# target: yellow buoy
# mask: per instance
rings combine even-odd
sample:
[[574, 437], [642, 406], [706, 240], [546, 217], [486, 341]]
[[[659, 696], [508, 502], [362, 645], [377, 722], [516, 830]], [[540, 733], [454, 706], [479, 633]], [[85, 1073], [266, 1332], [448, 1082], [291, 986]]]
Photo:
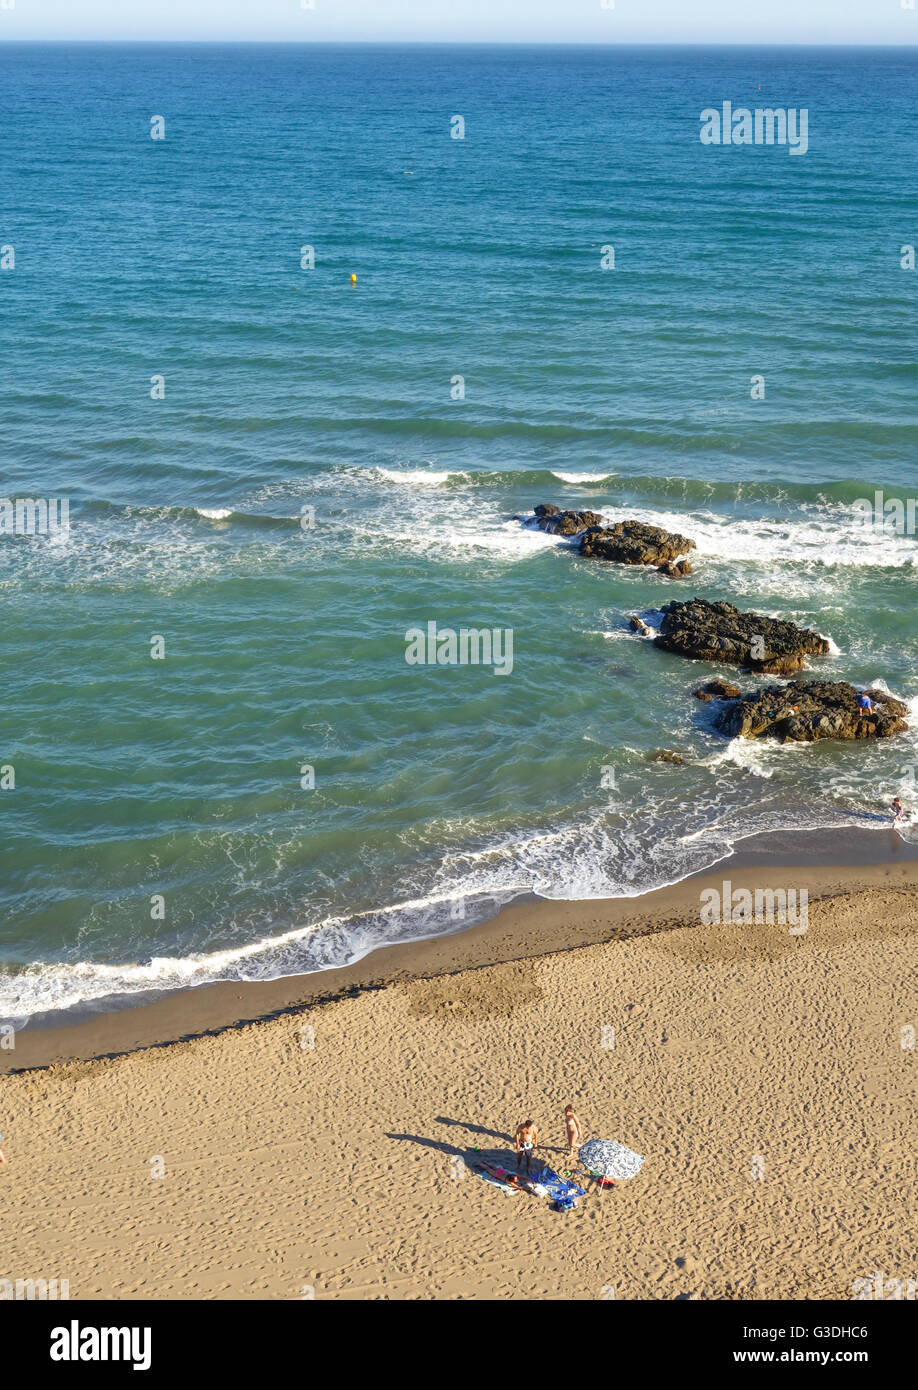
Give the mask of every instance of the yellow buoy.
[[357, 276], [354, 272], [350, 276], [350, 280], [353, 285], [357, 282]]

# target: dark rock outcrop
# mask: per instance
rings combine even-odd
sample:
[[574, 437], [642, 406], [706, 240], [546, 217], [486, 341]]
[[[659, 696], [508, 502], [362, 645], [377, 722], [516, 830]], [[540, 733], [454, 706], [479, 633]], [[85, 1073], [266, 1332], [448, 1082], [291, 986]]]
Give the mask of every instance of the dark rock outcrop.
[[772, 738], [785, 742], [811, 742], [821, 739], [854, 740], [889, 737], [909, 729], [903, 717], [907, 712], [906, 706], [884, 692], [873, 690], [867, 692], [874, 704], [873, 712], [867, 713], [858, 708], [858, 691], [848, 683], [815, 680], [764, 687], [725, 706], [717, 715], [715, 724], [719, 731], [731, 737]]
[[650, 755], [650, 760], [656, 762], [662, 762], [674, 765], [683, 766], [685, 761], [683, 757], [674, 751], [669, 749], [662, 749], [654, 754]]
[[684, 559], [677, 561], [668, 561], [656, 567], [658, 572], [672, 578], [684, 578], [689, 576], [693, 572], [692, 567], [689, 561]]
[[602, 523], [601, 515], [591, 511], [577, 511], [563, 510], [552, 504], [541, 504], [534, 509], [537, 528], [552, 534], [571, 536], [590, 528], [600, 527]]
[[739, 687], [719, 679], [715, 679], [704, 684], [693, 692], [695, 697], [705, 702], [709, 702], [715, 700], [740, 698], [741, 692]]
[[807, 655], [824, 655], [830, 650], [827, 640], [814, 631], [803, 629], [792, 623], [742, 611], [728, 603], [713, 603], [697, 597], [686, 602], [675, 601], [665, 606], [659, 634], [654, 640], [656, 645], [666, 650], [692, 658], [738, 665], [754, 671], [782, 675], [793, 674], [803, 666]]
[[622, 521], [610, 526], [604, 525], [600, 514], [590, 511], [563, 510], [553, 504], [539, 504], [534, 509], [534, 519], [523, 517], [517, 518], [551, 534], [580, 537], [578, 547], [582, 555], [623, 564], [655, 566], [662, 573], [674, 578], [682, 578], [691, 573], [691, 564], [678, 558], [695, 547], [695, 542], [687, 538], [635, 520]]
[[[695, 547], [695, 542], [687, 538], [641, 522], [628, 520], [609, 526], [594, 526], [586, 529], [580, 539], [579, 550], [585, 556], [625, 564], [663, 567]], [[679, 577], [685, 572], [679, 570]]]

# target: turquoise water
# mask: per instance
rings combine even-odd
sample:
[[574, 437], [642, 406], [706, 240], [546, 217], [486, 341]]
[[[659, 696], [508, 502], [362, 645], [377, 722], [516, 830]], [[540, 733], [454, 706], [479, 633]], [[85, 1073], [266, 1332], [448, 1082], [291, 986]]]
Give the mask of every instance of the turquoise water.
[[[15, 247], [15, 269], [0, 273], [3, 495], [70, 498], [69, 535], [0, 537], [4, 656], [0, 762], [15, 767], [15, 787], [0, 792], [0, 1018], [224, 977], [261, 978], [341, 963], [379, 944], [454, 929], [525, 890], [557, 898], [638, 893], [713, 863], [744, 835], [770, 828], [871, 824], [897, 789], [912, 790], [918, 752], [912, 734], [880, 747], [767, 748], [727, 744], [689, 691], [717, 670], [657, 651], [627, 631], [627, 616], [697, 592], [800, 621], [829, 635], [838, 650], [818, 670], [918, 697], [916, 538], [858, 522], [857, 498], [917, 495], [918, 274], [900, 268], [900, 247], [917, 241], [916, 56], [903, 52], [4, 45], [1, 243]], [[512, 519], [542, 500], [655, 521], [699, 541], [692, 581], [592, 563]], [[809, 150], [702, 147], [698, 114], [723, 102], [809, 108]], [[514, 671], [405, 664], [405, 630], [428, 623], [513, 629]], [[663, 747], [682, 753], [683, 768], [649, 760]], [[165, 117], [165, 140], [150, 139], [150, 116]], [[765, 400], [750, 399], [752, 375], [765, 375]], [[452, 115], [465, 116], [465, 140], [450, 139]], [[315, 269], [300, 269], [302, 246], [315, 246]]]

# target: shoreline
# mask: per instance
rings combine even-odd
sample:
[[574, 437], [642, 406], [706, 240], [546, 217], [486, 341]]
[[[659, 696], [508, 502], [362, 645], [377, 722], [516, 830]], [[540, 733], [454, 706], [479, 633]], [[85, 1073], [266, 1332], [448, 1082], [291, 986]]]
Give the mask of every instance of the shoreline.
[[15, 1036], [15, 1048], [0, 1051], [0, 1075], [39, 1069], [70, 1061], [86, 1062], [174, 1044], [305, 1011], [407, 981], [448, 976], [507, 962], [538, 959], [589, 946], [699, 925], [699, 894], [729, 878], [736, 888], [794, 887], [807, 890], [810, 902], [887, 885], [918, 887], [918, 846], [903, 841], [892, 828], [843, 827], [835, 830], [800, 833], [781, 831], [755, 834], [719, 863], [667, 886], [633, 897], [563, 900], [522, 895], [483, 923], [425, 939], [380, 946], [350, 965], [263, 981], [218, 981], [139, 1000], [114, 1000], [106, 1009], [36, 1015]]

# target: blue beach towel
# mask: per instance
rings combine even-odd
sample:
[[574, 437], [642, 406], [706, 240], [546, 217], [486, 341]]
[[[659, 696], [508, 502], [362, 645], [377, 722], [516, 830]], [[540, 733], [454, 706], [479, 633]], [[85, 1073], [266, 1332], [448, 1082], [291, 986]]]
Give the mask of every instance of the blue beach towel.
[[585, 1190], [573, 1183], [562, 1178], [553, 1170], [546, 1166], [536, 1175], [535, 1179], [546, 1191], [548, 1196], [553, 1199], [553, 1209], [561, 1211], [568, 1211], [576, 1209], [577, 1199], [585, 1194]]

